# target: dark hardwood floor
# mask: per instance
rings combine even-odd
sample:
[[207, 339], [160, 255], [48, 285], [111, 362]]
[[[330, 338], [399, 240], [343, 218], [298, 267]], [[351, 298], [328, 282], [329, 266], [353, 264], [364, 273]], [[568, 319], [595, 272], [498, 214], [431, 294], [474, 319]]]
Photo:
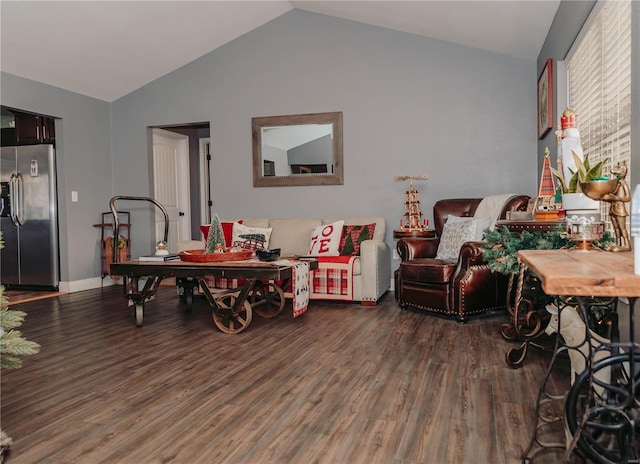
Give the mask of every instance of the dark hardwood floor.
[[[398, 309], [391, 292], [375, 307], [329, 302], [312, 302], [307, 314], [293, 320], [289, 304], [276, 319], [255, 317], [248, 330], [236, 335], [223, 334], [215, 327], [206, 301], [196, 298], [192, 312], [186, 313], [173, 287], [161, 287], [155, 300], [146, 305], [144, 327], [137, 328], [119, 286], [68, 294], [16, 306], [29, 314], [22, 328], [24, 336], [41, 344], [40, 354], [23, 358], [23, 368], [1, 372], [1, 427], [15, 441], [6, 463], [287, 463], [360, 464], [517, 463], [531, 435], [538, 386], [546, 371], [549, 353], [532, 350], [520, 370], [508, 369], [503, 356], [510, 345], [498, 334], [505, 314], [471, 320], [468, 324]], [[558, 370], [553, 377], [558, 390], [567, 386], [569, 371]], [[545, 456], [539, 462], [560, 462], [560, 458]]]

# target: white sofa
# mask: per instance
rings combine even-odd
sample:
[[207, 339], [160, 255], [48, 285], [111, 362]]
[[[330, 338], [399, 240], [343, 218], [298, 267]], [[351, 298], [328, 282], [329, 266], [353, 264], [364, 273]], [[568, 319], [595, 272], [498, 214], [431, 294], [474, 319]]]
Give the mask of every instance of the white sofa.
[[[342, 279], [341, 285], [317, 285], [312, 285], [309, 299], [324, 300], [353, 301], [366, 305], [375, 305], [378, 299], [390, 289], [391, 275], [391, 250], [384, 240], [386, 229], [385, 218], [376, 216], [339, 216], [321, 219], [299, 218], [242, 218], [242, 224], [249, 227], [272, 228], [269, 244], [270, 249], [281, 248], [281, 258], [308, 254], [312, 232], [318, 226], [344, 219], [346, 225], [363, 225], [375, 223], [376, 225], [372, 239], [363, 241], [360, 247], [360, 255], [351, 257], [323, 258], [314, 274], [314, 280], [337, 277]], [[201, 249], [205, 246], [204, 241], [192, 241], [178, 242], [178, 251], [189, 249]], [[215, 286], [230, 286], [234, 284], [217, 282]]]

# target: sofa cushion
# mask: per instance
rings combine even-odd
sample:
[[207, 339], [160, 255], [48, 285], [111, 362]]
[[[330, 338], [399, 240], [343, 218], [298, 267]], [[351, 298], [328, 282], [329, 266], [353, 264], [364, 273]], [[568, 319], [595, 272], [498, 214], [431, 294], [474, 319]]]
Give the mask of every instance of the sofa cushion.
[[311, 236], [311, 240], [308, 254], [312, 256], [339, 256], [339, 246], [342, 235], [344, 223], [343, 219], [330, 224], [322, 225], [315, 228]]
[[403, 280], [418, 282], [435, 283], [449, 283], [458, 263], [454, 261], [444, 261], [432, 258], [417, 258], [410, 260], [404, 261], [400, 263], [400, 271]]
[[374, 235], [376, 224], [374, 223], [364, 225], [344, 225], [339, 250], [341, 255], [360, 255], [360, 245], [362, 241], [371, 239]]
[[454, 260], [458, 258], [460, 249], [464, 243], [475, 239], [475, 234], [476, 226], [475, 222], [472, 218], [464, 219], [449, 215], [444, 225], [437, 252], [436, 259], [447, 260]]
[[270, 228], [249, 227], [236, 222], [233, 225], [232, 246], [239, 246], [250, 249], [264, 248], [268, 248], [272, 229]]
[[309, 241], [314, 228], [322, 224], [319, 219], [294, 218], [279, 218], [270, 220], [269, 225], [272, 229], [269, 245], [271, 249], [281, 248], [281, 257], [299, 255], [306, 255], [309, 250]]
[[[263, 228], [267, 228], [271, 227], [270, 224], [270, 220], [267, 218], [243, 218], [243, 219], [242, 223], [247, 226], [250, 227]], [[236, 220], [235, 222], [240, 222]]]

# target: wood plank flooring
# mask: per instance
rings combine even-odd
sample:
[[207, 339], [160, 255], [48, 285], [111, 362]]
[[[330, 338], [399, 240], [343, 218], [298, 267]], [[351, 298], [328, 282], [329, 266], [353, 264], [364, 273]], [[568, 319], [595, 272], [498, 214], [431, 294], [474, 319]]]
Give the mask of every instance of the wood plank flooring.
[[13, 306], [23, 303], [58, 296], [61, 294], [58, 292], [51, 291], [31, 290], [4, 290], [4, 296], [10, 300]]
[[[390, 293], [375, 307], [331, 302], [312, 302], [307, 314], [293, 320], [289, 303], [282, 314], [271, 320], [255, 316], [249, 328], [238, 335], [223, 334], [214, 326], [207, 302], [196, 297], [192, 311], [186, 313], [173, 287], [161, 287], [155, 300], [146, 304], [144, 327], [137, 328], [119, 286], [57, 296], [18, 305], [28, 315], [22, 329], [24, 336], [41, 344], [41, 353], [24, 358], [23, 368], [1, 372], [1, 427], [15, 441], [6, 463], [82, 463], [360, 464], [517, 463], [530, 438], [538, 385], [546, 370], [549, 354], [532, 350], [520, 370], [508, 369], [503, 358], [510, 345], [498, 334], [506, 315], [475, 319], [465, 324], [420, 313], [399, 310]], [[557, 388], [568, 384], [568, 371], [553, 373]], [[546, 458], [539, 462], [560, 462], [560, 458]]]

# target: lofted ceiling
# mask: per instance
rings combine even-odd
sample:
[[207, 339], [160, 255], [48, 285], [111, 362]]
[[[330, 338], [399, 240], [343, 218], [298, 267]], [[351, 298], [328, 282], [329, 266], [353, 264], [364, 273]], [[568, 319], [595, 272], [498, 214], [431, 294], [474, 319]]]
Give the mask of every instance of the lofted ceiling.
[[486, 1], [482, 0], [414, 1], [282, 1], [278, 0], [244, 1], [20, 1], [1, 0], [0, 5], [0, 69], [5, 72], [110, 102], [123, 96], [295, 8], [401, 31], [530, 60], [536, 60], [561, 0], [512, 0]]

